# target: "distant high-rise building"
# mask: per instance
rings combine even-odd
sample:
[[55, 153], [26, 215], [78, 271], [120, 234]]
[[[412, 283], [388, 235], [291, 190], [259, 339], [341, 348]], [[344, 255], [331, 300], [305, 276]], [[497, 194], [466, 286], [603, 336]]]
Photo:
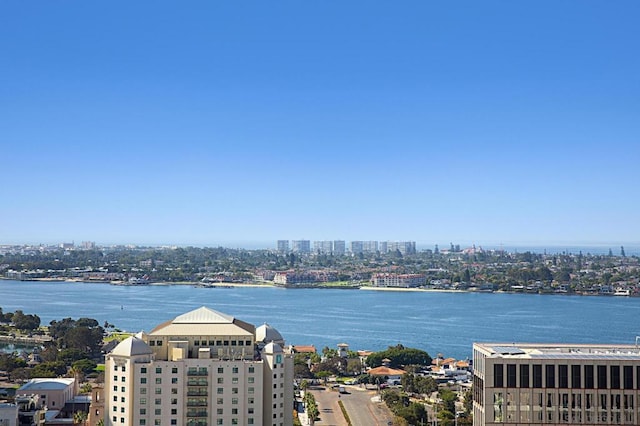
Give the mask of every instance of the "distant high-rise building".
[[367, 253], [373, 253], [377, 252], [378, 248], [378, 242], [376, 241], [363, 241], [363, 251]]
[[96, 245], [95, 242], [89, 241], [84, 241], [81, 243], [81, 247], [86, 250], [90, 250], [95, 249]]
[[363, 253], [363, 241], [351, 241], [350, 244], [350, 250], [352, 254], [356, 254]]
[[384, 254], [388, 252], [388, 242], [384, 241], [380, 241], [382, 242], [379, 242], [378, 250], [379, 250], [381, 254]]
[[388, 252], [392, 252], [399, 251], [403, 255], [412, 254], [416, 254], [416, 249], [415, 242], [411, 241], [400, 241], [398, 242], [387, 242]]
[[300, 254], [310, 253], [311, 249], [310, 240], [293, 240], [292, 243], [292, 251], [296, 253], [302, 253]]
[[329, 254], [333, 252], [333, 242], [331, 241], [314, 241], [314, 250], [313, 248], [314, 253], [327, 254]]
[[289, 252], [289, 241], [287, 240], [277, 240], [277, 251], [282, 253], [286, 253]]
[[333, 243], [333, 253], [336, 255], [344, 255], [346, 246], [345, 245], [345, 241], [343, 240], [334, 240]]
[[142, 333], [127, 338], [106, 355], [105, 373], [106, 410], [104, 420], [106, 426], [171, 425], [273, 425], [284, 426], [293, 424], [293, 357], [284, 350], [284, 340], [278, 331], [266, 324], [258, 327], [217, 311], [202, 307], [156, 326], [149, 334]]

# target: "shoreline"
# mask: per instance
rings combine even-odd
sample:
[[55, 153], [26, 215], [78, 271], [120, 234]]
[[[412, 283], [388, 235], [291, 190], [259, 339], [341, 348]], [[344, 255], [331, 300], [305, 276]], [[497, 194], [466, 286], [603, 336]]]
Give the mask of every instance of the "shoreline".
[[315, 285], [304, 284], [298, 285], [281, 285], [270, 282], [259, 282], [248, 283], [226, 282], [205, 283], [198, 281], [152, 282], [142, 284], [119, 281], [107, 281], [91, 280], [87, 281], [74, 279], [46, 278], [35, 278], [27, 280], [17, 280], [1, 277], [0, 280], [22, 282], [70, 283], [97, 284], [106, 284], [118, 286], [129, 286], [133, 287], [146, 286], [181, 286], [186, 285], [201, 288], [266, 288], [289, 289], [294, 290], [298, 289], [343, 290], [356, 290], [390, 292], [463, 293], [484, 293], [507, 294], [548, 295], [601, 297], [634, 298], [640, 296], [640, 294], [625, 294], [621, 295], [610, 293], [605, 294], [573, 292], [533, 292], [498, 290], [490, 290], [446, 289], [415, 287], [378, 287], [367, 285], [356, 286], [336, 285], [327, 285], [327, 283], [319, 283]]

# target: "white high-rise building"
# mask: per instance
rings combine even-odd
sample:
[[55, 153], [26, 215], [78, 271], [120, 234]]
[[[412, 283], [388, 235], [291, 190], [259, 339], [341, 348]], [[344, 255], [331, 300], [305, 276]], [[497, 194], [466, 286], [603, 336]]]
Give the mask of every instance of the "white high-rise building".
[[257, 425], [288, 426], [292, 424], [293, 402], [293, 357], [283, 350], [284, 341], [278, 332], [266, 324], [257, 328], [252, 325], [225, 314], [203, 307], [159, 325], [147, 334], [143, 333], [125, 339], [106, 356], [105, 371], [105, 383], [106, 403], [105, 424], [110, 426], [169, 425], [201, 426], [222, 425]]
[[307, 254], [311, 252], [311, 249], [310, 240], [293, 240], [292, 243], [292, 251], [295, 253], [303, 253]]

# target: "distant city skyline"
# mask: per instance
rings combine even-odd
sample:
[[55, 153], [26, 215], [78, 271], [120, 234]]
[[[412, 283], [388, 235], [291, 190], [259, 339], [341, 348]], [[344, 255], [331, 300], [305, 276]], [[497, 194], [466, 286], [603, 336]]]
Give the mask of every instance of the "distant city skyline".
[[411, 1], [400, 4], [356, 2], [249, 4], [194, 2], [188, 6], [144, 0], [109, 4], [42, 2], [36, 4], [0, 3], [0, 45], [3, 55], [0, 77], [0, 136], [2, 164], [0, 243], [45, 243], [91, 240], [103, 244], [247, 245], [252, 242], [275, 244], [276, 239], [345, 240], [417, 241], [418, 246], [453, 243], [489, 246], [540, 245], [640, 245], [638, 163], [640, 156], [640, 57], [638, 51], [640, 2], [462, 1], [454, 4]]

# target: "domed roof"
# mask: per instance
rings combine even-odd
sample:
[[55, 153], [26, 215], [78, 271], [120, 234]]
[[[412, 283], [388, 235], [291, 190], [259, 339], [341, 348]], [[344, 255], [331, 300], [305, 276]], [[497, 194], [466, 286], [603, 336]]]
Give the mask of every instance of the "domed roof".
[[121, 342], [112, 350], [111, 355], [126, 356], [132, 356], [141, 355], [152, 354], [153, 352], [149, 346], [142, 340], [133, 336], [131, 336]]
[[284, 339], [280, 333], [270, 325], [266, 323], [256, 328], [256, 341], [266, 343], [271, 342], [284, 343]]

